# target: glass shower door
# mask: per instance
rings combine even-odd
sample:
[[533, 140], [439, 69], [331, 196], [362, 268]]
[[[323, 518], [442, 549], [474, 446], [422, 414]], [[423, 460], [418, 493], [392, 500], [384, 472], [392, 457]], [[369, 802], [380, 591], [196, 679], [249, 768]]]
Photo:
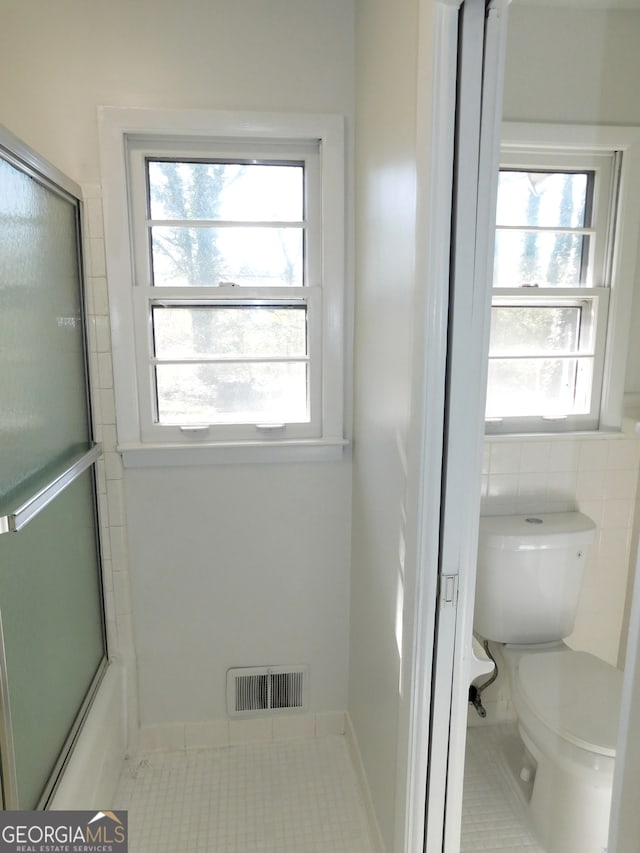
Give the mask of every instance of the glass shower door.
[[0, 461], [0, 679], [1, 695], [0, 752], [4, 808], [29, 809], [46, 807], [104, 667], [106, 659], [94, 472], [99, 452], [92, 439], [87, 380], [81, 277], [79, 194], [73, 185], [30, 153], [21, 160], [25, 147], [16, 145], [8, 133], [0, 132]]

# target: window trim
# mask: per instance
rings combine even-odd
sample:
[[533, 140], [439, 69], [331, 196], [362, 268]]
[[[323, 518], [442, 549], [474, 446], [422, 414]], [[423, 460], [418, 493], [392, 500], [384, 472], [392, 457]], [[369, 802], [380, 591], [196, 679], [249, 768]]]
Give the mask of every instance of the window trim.
[[[213, 461], [340, 458], [347, 443], [344, 422], [345, 284], [345, 234], [344, 117], [330, 114], [245, 113], [225, 111], [122, 109], [102, 106], [99, 110], [99, 120], [108, 282], [113, 341], [114, 385], [118, 438], [125, 465], [192, 464]], [[313, 294], [309, 286], [309, 298], [319, 301], [322, 331], [320, 427], [318, 436], [287, 435], [285, 430], [255, 430], [252, 437], [223, 436], [214, 440], [199, 430], [167, 438], [148, 433], [143, 427], [137, 373], [143, 370], [136, 344], [145, 333], [135, 322], [134, 301], [142, 296], [134, 284], [135, 254], [130, 222], [127, 156], [128, 140], [153, 140], [154, 150], [160, 150], [163, 142], [183, 141], [185, 149], [200, 149], [207, 140], [220, 143], [235, 140], [246, 146], [258, 141], [277, 150], [279, 140], [292, 144], [311, 142], [320, 143], [320, 210], [322, 229], [319, 260], [323, 278], [322, 293]], [[170, 298], [170, 288], [161, 287], [162, 295]]]
[[[501, 146], [517, 159], [520, 155], [526, 162], [526, 152], [533, 149], [550, 156], [550, 162], [554, 154], [589, 153], [594, 154], [620, 152], [622, 156], [617, 206], [614, 212], [615, 244], [607, 277], [609, 281], [609, 304], [604, 358], [602, 368], [602, 388], [597, 427], [591, 426], [591, 431], [606, 432], [618, 432], [621, 428], [626, 365], [631, 321], [631, 314], [637, 255], [637, 235], [640, 228], [640, 200], [633, 191], [640, 181], [640, 127], [552, 124], [541, 123], [503, 122]], [[545, 422], [538, 419], [535, 431], [527, 424], [504, 423], [500, 426], [487, 424], [487, 433], [492, 435], [561, 434], [584, 432], [585, 426], [570, 419], [560, 422]]]

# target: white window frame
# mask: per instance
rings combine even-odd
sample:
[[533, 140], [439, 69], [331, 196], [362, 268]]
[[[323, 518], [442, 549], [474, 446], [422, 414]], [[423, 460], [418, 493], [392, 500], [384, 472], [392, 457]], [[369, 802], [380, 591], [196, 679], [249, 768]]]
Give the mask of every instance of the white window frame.
[[[527, 418], [507, 417], [486, 422], [486, 432], [493, 435], [512, 434], [599, 432], [609, 433], [621, 429], [624, 382], [637, 254], [637, 236], [640, 223], [640, 202], [633, 190], [640, 179], [640, 128], [536, 124], [504, 122], [503, 126], [501, 166], [527, 168], [593, 168], [600, 158], [613, 158], [617, 151], [619, 174], [618, 191], [611, 215], [611, 233], [605, 234], [596, 255], [591, 258], [594, 280], [588, 283], [602, 286], [590, 287], [534, 289], [493, 288], [494, 298], [503, 302], [511, 296], [525, 304], [548, 295], [592, 302], [592, 316], [597, 323], [596, 358], [594, 365], [594, 392], [591, 412], [587, 415], [556, 419], [543, 417]], [[601, 186], [601, 196], [593, 200], [595, 224], [612, 204], [612, 198], [603, 196]], [[607, 254], [606, 242], [614, 238], [613, 251]], [[601, 181], [607, 192], [615, 179]]]
[[[344, 121], [341, 116], [324, 115], [121, 109], [104, 107], [99, 110], [108, 281], [113, 343], [114, 383], [119, 448], [126, 465], [195, 464], [211, 461], [326, 459], [339, 458], [346, 443], [344, 423], [345, 260]], [[317, 213], [316, 256], [311, 262], [304, 288], [294, 288], [309, 310], [311, 424], [226, 425], [189, 429], [153, 423], [149, 317], [152, 301], [187, 299], [186, 288], [151, 287], [146, 232], [146, 192], [145, 157], [247, 157], [253, 154], [258, 158], [305, 159], [311, 181], [317, 178], [318, 195], [311, 201]], [[188, 288], [188, 298], [224, 301], [239, 296], [240, 288], [225, 294], [226, 288]], [[241, 299], [265, 297], [265, 292], [242, 287]], [[291, 299], [291, 288], [282, 297]]]
[[[318, 143], [293, 143], [249, 142], [183, 139], [168, 141], [130, 136], [128, 142], [129, 188], [134, 260], [134, 304], [135, 324], [140, 333], [136, 335], [136, 352], [140, 405], [140, 429], [142, 440], [152, 442], [183, 442], [185, 434], [193, 438], [218, 441], [251, 440], [263, 436], [295, 438], [320, 438], [322, 433], [322, 273], [321, 252], [322, 241], [320, 183], [320, 151]], [[153, 159], [206, 160], [290, 162], [304, 163], [306, 222], [305, 283], [298, 287], [234, 287], [230, 285], [177, 287], [154, 285], [149, 242], [149, 230], [152, 224], [147, 213], [147, 158]], [[301, 423], [261, 424], [234, 423], [197, 426], [161, 424], [155, 417], [153, 349], [151, 311], [155, 304], [186, 305], [196, 303], [210, 306], [232, 304], [245, 306], [271, 304], [299, 304], [306, 308], [308, 351], [309, 421]]]

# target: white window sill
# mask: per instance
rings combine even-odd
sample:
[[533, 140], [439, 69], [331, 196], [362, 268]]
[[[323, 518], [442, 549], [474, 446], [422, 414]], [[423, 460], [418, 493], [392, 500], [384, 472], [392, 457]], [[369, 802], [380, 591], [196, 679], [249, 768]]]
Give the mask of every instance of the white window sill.
[[298, 440], [271, 442], [221, 442], [205, 444], [150, 444], [134, 443], [120, 444], [117, 449], [122, 454], [124, 468], [171, 467], [179, 467], [221, 464], [248, 463], [271, 463], [333, 461], [341, 460], [345, 449], [349, 444], [349, 440], [338, 438]]
[[485, 440], [491, 442], [535, 441], [566, 440], [608, 440], [638, 438], [640, 434], [636, 431], [636, 423], [625, 419], [621, 429], [613, 430], [596, 430], [570, 431], [561, 433], [555, 432], [521, 433], [485, 433]]

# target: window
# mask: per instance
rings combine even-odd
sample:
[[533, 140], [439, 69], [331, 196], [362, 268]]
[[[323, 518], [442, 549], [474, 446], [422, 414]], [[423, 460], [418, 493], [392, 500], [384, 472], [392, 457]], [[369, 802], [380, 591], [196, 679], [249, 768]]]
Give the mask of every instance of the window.
[[498, 185], [491, 328], [486, 415], [488, 432], [525, 432], [597, 429], [600, 421], [613, 250], [613, 227], [617, 198], [618, 155], [613, 153], [555, 152], [518, 151], [504, 152]]
[[[121, 393], [116, 392], [119, 435], [125, 448], [308, 445], [343, 446], [344, 254], [344, 214], [342, 121], [337, 117], [250, 116], [230, 113], [204, 114], [208, 128], [187, 129], [189, 118], [173, 114], [178, 132], [153, 132], [153, 126], [166, 127], [163, 111], [142, 116], [146, 132], [127, 132], [118, 121], [124, 141], [131, 266], [128, 284], [117, 283], [116, 304], [129, 289], [132, 319], [128, 341], [136, 365], [135, 384], [123, 375]], [[117, 348], [114, 354], [115, 379], [118, 383]]]

